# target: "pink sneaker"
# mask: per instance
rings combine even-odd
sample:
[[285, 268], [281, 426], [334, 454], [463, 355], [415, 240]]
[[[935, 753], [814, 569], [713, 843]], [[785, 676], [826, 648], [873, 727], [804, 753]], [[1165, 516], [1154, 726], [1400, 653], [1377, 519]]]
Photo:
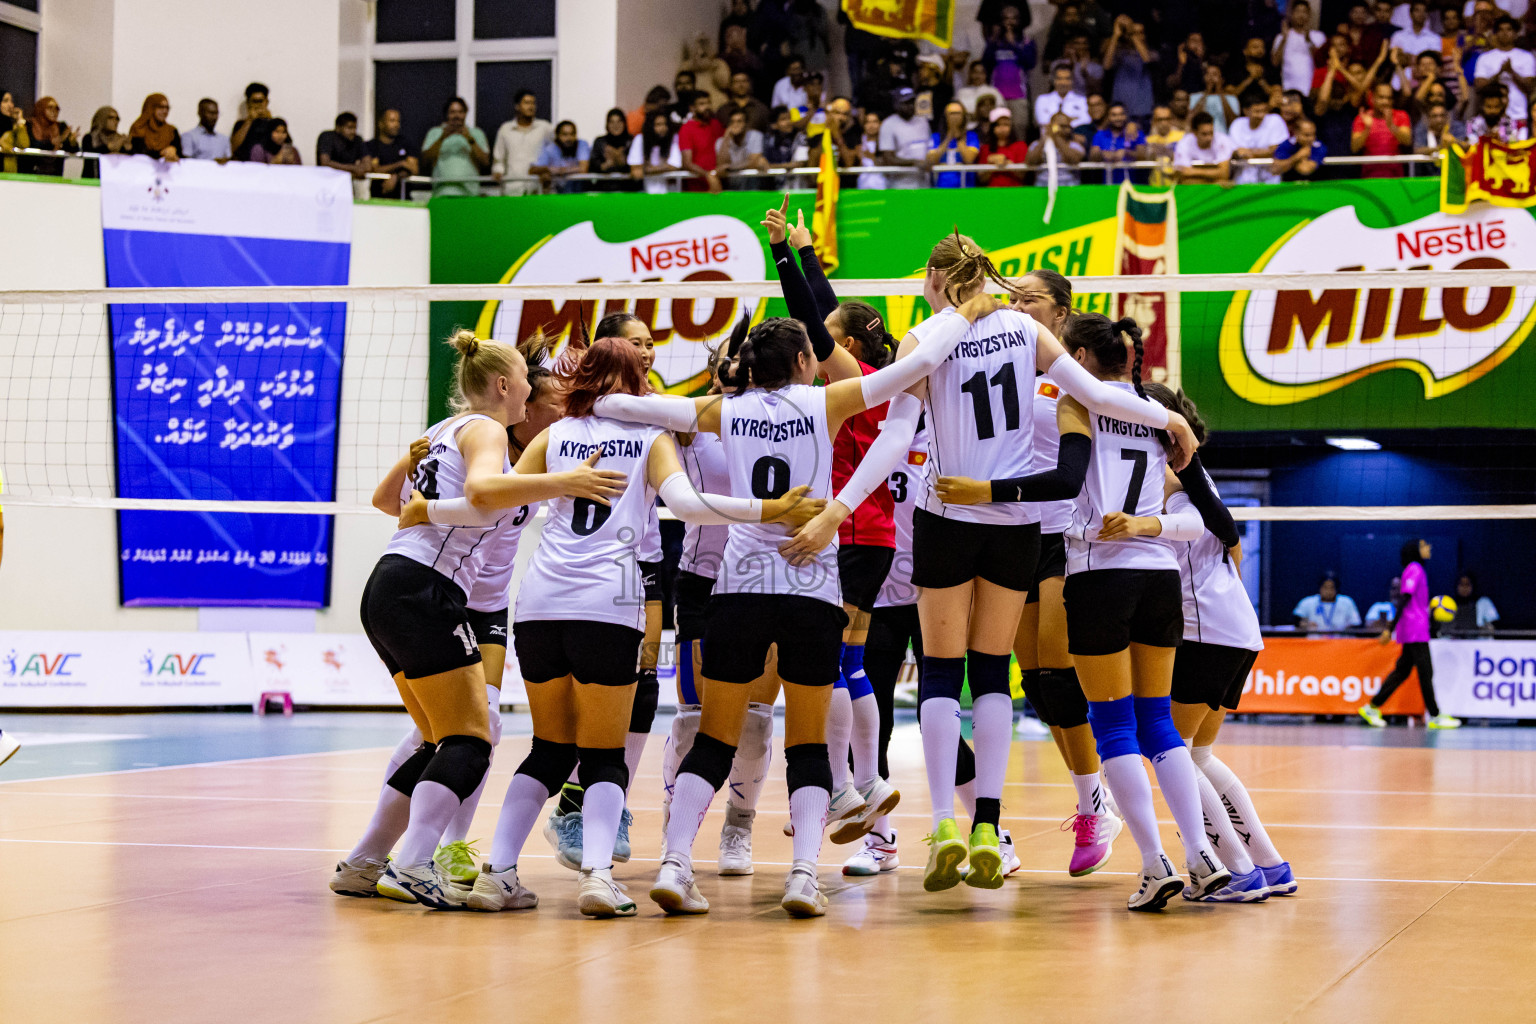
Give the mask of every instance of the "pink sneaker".
[[1073, 877], [1083, 877], [1101, 868], [1111, 857], [1113, 840], [1118, 836], [1123, 826], [1121, 819], [1112, 814], [1089, 815], [1079, 813], [1063, 822], [1061, 830], [1074, 832], [1074, 850], [1069, 867], [1069, 874]]

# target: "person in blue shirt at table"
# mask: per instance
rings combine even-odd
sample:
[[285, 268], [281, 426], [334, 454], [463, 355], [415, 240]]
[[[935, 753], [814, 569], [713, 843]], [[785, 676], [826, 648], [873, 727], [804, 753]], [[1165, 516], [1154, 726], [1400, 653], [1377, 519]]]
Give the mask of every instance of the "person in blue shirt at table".
[[[1147, 151], [1145, 139], [1136, 123], [1129, 120], [1125, 105], [1116, 101], [1109, 106], [1105, 125], [1092, 136], [1088, 157], [1089, 162], [1123, 163], [1144, 159]], [[1118, 184], [1130, 180], [1130, 169], [1112, 168], [1105, 171], [1105, 183]]]
[[1301, 600], [1293, 611], [1299, 629], [1310, 632], [1336, 632], [1360, 626], [1362, 621], [1355, 603], [1350, 597], [1340, 594], [1336, 579], [1331, 575], [1326, 575], [1321, 580], [1316, 594], [1309, 595]]
[[[929, 166], [941, 164], [975, 164], [980, 151], [980, 146], [976, 132], [967, 128], [967, 116], [964, 106], [958, 101], [952, 101], [944, 107], [944, 132], [933, 132], [930, 151], [925, 155]], [[975, 183], [974, 175], [948, 172], [935, 175], [933, 187], [944, 188], [972, 187]]]
[[[590, 147], [586, 141], [579, 139], [576, 126], [572, 121], [564, 120], [556, 126], [553, 138], [544, 144], [529, 173], [540, 177], [546, 185], [553, 179], [562, 179], [570, 175], [587, 173], [590, 155]], [[580, 190], [575, 182], [561, 180], [556, 186], [556, 191], [566, 193]]]
[[1397, 604], [1400, 594], [1400, 577], [1394, 576], [1389, 585], [1389, 596], [1387, 600], [1377, 602], [1371, 605], [1365, 616], [1365, 626], [1378, 632], [1389, 629], [1395, 620], [1397, 612]]

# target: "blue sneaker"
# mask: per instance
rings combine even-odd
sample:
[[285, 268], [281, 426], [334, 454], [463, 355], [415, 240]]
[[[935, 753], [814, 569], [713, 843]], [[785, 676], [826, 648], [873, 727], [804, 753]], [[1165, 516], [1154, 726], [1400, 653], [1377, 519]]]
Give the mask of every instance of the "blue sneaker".
[[631, 857], [631, 847], [629, 829], [633, 821], [632, 813], [626, 808], [622, 812], [621, 821], [617, 833], [612, 858], [615, 863], [626, 863]]
[[1270, 867], [1261, 866], [1257, 869], [1262, 873], [1266, 886], [1268, 895], [1275, 896], [1290, 896], [1296, 893], [1298, 886], [1288, 862], [1282, 862], [1278, 865]]
[[1186, 887], [1183, 894], [1185, 899], [1202, 902], [1235, 902], [1240, 903], [1261, 902], [1268, 898], [1269, 892], [1262, 871], [1256, 867], [1253, 871], [1244, 875], [1234, 875], [1229, 883], [1219, 889], [1204, 896], [1196, 896], [1192, 887]]
[[554, 851], [557, 862], [562, 866], [574, 871], [580, 871], [583, 854], [583, 837], [582, 812], [576, 811], [561, 815], [557, 811], [551, 813], [546, 823], [544, 834]]

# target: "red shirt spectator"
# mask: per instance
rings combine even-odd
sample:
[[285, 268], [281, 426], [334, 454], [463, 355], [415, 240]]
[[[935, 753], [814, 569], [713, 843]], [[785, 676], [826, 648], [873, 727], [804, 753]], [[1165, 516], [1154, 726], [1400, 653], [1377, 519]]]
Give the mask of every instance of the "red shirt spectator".
[[[1404, 146], [1411, 144], [1412, 128], [1407, 112], [1393, 107], [1394, 94], [1390, 83], [1379, 83], [1372, 91], [1371, 106], [1362, 110], [1353, 121], [1351, 143], [1353, 152], [1371, 156], [1387, 156], [1400, 154]], [[1361, 178], [1389, 178], [1402, 177], [1405, 172], [1402, 164], [1372, 164], [1361, 167]]]
[[724, 127], [714, 115], [709, 94], [702, 92], [695, 92], [691, 106], [693, 115], [678, 130], [678, 142], [684, 169], [693, 171], [700, 176], [684, 180], [682, 190], [692, 192], [720, 192], [721, 186], [715, 172], [717, 164], [716, 145], [724, 133]]

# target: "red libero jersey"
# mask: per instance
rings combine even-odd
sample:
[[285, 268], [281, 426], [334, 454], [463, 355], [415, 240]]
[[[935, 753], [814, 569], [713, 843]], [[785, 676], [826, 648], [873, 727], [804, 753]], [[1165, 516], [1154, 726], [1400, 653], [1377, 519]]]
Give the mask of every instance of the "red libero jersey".
[[[887, 404], [882, 404], [847, 419], [834, 439], [832, 477], [835, 492], [845, 485], [872, 444], [887, 413]], [[840, 525], [839, 544], [855, 544], [895, 548], [895, 538], [892, 497], [886, 486], [880, 486]], [[861, 361], [859, 365], [865, 377], [875, 372], [874, 368]]]

